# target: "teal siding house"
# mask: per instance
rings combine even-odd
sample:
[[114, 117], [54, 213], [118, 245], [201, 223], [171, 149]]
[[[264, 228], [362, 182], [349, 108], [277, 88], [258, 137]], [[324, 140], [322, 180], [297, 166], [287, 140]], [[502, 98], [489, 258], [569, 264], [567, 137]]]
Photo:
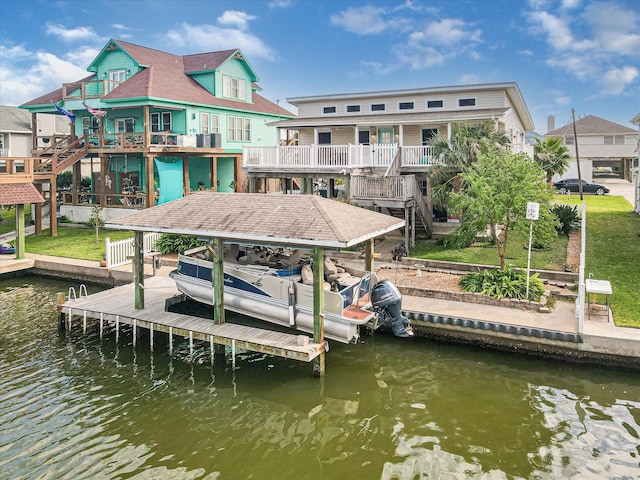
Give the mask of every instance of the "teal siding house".
[[[93, 204], [102, 206], [105, 220], [122, 216], [129, 209], [144, 208], [169, 201], [199, 190], [230, 192], [247, 189], [242, 175], [243, 147], [279, 144], [278, 131], [271, 123], [296, 116], [261, 96], [257, 75], [239, 49], [185, 55], [176, 55], [111, 38], [88, 67], [90, 75], [26, 103], [20, 107], [30, 111], [35, 122], [37, 112], [67, 115], [71, 124], [71, 136], [33, 136], [34, 181], [39, 188], [48, 183], [51, 198], [58, 198], [61, 214], [78, 221], [89, 219]], [[73, 171], [73, 187], [70, 192], [56, 192], [55, 176], [68, 168]], [[34, 132], [39, 132], [38, 126], [34, 122]]]

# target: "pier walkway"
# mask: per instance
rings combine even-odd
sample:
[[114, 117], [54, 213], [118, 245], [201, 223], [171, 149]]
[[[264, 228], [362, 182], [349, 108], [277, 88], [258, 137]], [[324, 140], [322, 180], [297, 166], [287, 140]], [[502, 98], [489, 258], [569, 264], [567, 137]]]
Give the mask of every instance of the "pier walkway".
[[134, 306], [134, 288], [132, 283], [76, 299], [69, 299], [58, 305], [58, 311], [66, 316], [65, 322], [70, 329], [75, 321], [82, 320], [83, 330], [87, 329], [87, 319], [99, 320], [101, 334], [105, 325], [114, 326], [118, 337], [120, 325], [130, 325], [133, 329], [133, 343], [136, 343], [138, 328], [149, 329], [150, 346], [153, 350], [153, 332], [164, 332], [169, 334], [169, 348], [172, 349], [174, 334], [189, 339], [191, 350], [193, 350], [193, 340], [209, 342], [212, 356], [214, 352], [214, 344], [231, 346], [233, 351], [237, 349], [250, 350], [302, 361], [310, 362], [323, 351], [324, 345], [310, 342], [308, 336], [283, 333], [230, 323], [215, 324], [212, 319], [208, 319], [166, 311], [165, 307], [167, 300], [171, 301], [180, 295], [173, 281], [167, 277], [158, 276], [145, 279], [145, 309], [136, 310]]

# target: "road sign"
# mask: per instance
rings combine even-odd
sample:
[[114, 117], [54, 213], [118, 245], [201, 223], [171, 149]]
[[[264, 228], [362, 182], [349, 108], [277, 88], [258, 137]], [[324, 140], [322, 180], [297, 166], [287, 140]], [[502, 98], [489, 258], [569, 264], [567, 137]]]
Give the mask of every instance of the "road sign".
[[528, 202], [527, 205], [526, 215], [526, 219], [533, 220], [538, 220], [539, 216], [539, 203], [535, 202]]

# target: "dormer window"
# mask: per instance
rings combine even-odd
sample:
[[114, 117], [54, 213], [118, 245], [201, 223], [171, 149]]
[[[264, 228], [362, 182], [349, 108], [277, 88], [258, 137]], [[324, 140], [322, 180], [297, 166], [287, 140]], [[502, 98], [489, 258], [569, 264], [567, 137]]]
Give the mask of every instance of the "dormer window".
[[223, 76], [223, 97], [246, 101], [246, 83], [244, 79], [240, 79], [227, 76]]

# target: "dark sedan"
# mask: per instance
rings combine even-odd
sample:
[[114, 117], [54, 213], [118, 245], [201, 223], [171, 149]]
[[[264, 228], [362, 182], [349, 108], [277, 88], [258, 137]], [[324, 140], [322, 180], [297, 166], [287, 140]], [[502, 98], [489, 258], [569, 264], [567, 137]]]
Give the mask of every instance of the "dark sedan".
[[[554, 183], [553, 185], [558, 192], [562, 194], [569, 192], [579, 193], [579, 179], [565, 179]], [[599, 195], [603, 195], [611, 191], [606, 186], [588, 182], [582, 179], [582, 187], [583, 193], [593, 193]]]

